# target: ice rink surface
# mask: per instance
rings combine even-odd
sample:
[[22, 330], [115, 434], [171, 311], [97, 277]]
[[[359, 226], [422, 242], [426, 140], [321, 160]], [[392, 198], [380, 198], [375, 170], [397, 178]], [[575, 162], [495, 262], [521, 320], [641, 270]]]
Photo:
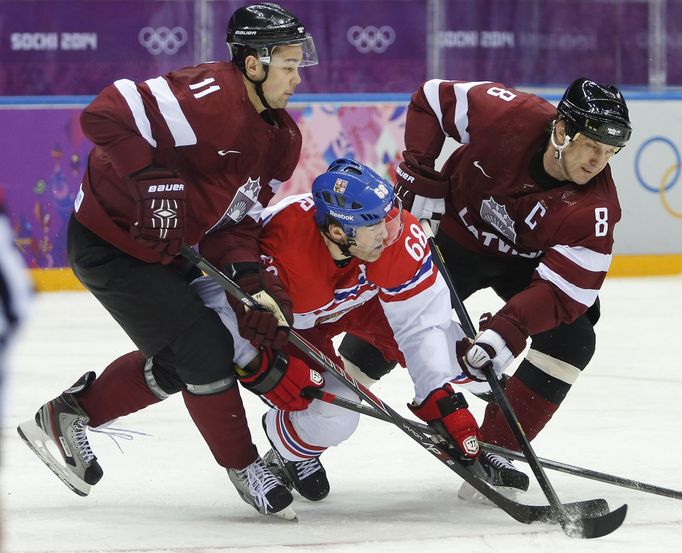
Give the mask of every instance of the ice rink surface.
[[[177, 396], [116, 422], [114, 426], [149, 434], [121, 443], [123, 455], [108, 437], [90, 433], [90, 441], [106, 475], [86, 499], [69, 491], [20, 440], [14, 427], [32, 416], [41, 404], [62, 392], [87, 370], [101, 371], [115, 357], [133, 349], [129, 340], [88, 293], [45, 293], [38, 295], [32, 317], [13, 352], [5, 396], [2, 442], [2, 489], [4, 512], [5, 552], [227, 553], [358, 552], [378, 553], [427, 552], [571, 553], [592, 552], [605, 553], [674, 552], [682, 550], [682, 501], [636, 491], [551, 471], [547, 474], [564, 502], [604, 497], [613, 509], [626, 502], [630, 513], [619, 531], [597, 540], [568, 539], [558, 527], [540, 524], [524, 526], [492, 507], [464, 503], [455, 497], [461, 480], [395, 427], [365, 416], [353, 438], [322, 456], [333, 488], [328, 498], [317, 505], [296, 497], [297, 524], [261, 516], [241, 501], [224, 472], [215, 462]], [[682, 365], [678, 346], [682, 337], [682, 276], [639, 279], [607, 279], [601, 294], [603, 316], [597, 327], [598, 343], [595, 357], [543, 434], [532, 443], [540, 456], [678, 490], [682, 489]], [[381, 399], [407, 416], [412, 390], [406, 371], [397, 369], [372, 389]], [[254, 438], [262, 455], [267, 449], [259, 418], [266, 408], [254, 395], [243, 392]], [[474, 320], [482, 311], [498, 309], [499, 300], [484, 292], [466, 303]], [[524, 502], [546, 504], [534, 479]], [[480, 422], [484, 405], [473, 397], [472, 408]]]

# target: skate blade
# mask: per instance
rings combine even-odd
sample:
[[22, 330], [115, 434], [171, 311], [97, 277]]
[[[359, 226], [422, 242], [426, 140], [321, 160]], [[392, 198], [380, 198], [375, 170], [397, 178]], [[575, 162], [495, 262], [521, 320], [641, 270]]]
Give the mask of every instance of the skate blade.
[[[484, 505], [493, 505], [493, 503], [485, 496], [479, 492], [465, 481], [461, 486], [458, 492], [458, 498], [462, 501]], [[521, 494], [519, 489], [515, 488], [500, 486], [494, 486], [495, 490], [508, 499], [517, 502]]]
[[48, 442], [54, 444], [53, 440], [36, 424], [34, 420], [30, 420], [20, 424], [17, 428], [18, 434], [27, 445], [64, 484], [75, 493], [80, 496], [84, 497], [89, 494], [91, 486], [77, 477], [69, 470], [64, 462], [60, 460], [51, 453], [47, 446]]
[[274, 516], [290, 522], [297, 522], [299, 521], [296, 513], [290, 505], [275, 513], [271, 513], [271, 516]]

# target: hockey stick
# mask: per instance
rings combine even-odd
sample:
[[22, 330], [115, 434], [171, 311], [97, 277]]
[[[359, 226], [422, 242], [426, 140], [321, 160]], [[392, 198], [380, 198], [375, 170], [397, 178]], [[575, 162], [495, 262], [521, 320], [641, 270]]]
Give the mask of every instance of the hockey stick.
[[[536, 454], [522, 428], [496, 376], [491, 365], [482, 370], [500, 408], [544, 494], [548, 501], [551, 508], [555, 510], [558, 520], [567, 535], [577, 534], [583, 537], [594, 537], [610, 533], [621, 525], [627, 513], [627, 505], [623, 505], [615, 510], [599, 516], [580, 518], [569, 512], [561, 502], [543, 469]], [[473, 339], [476, 333], [468, 313], [459, 296], [446, 266], [445, 261], [439, 248], [435, 241], [431, 226], [427, 220], [422, 220], [421, 225], [426, 235], [435, 263], [443, 277], [450, 291], [454, 307], [464, 331], [469, 338]]]
[[[682, 500], [682, 492], [630, 479], [544, 458], [538, 457], [540, 464], [545, 468], [568, 474], [622, 487], [675, 499]], [[303, 391], [304, 397], [315, 399], [339, 406], [386, 422], [393, 422], [381, 412], [371, 407], [325, 391], [312, 389]], [[483, 450], [498, 454], [509, 458], [527, 463], [528, 461], [524, 455], [512, 450], [480, 441], [480, 445]], [[411, 422], [424, 433], [433, 435], [437, 432], [427, 425], [417, 421]]]
[[[399, 428], [483, 495], [517, 521], [527, 524], [538, 521], [560, 523], [566, 534], [572, 537], [591, 538], [602, 536], [614, 531], [623, 523], [625, 513], [621, 512], [620, 520], [610, 512], [607, 503], [603, 499], [576, 502], [562, 505], [560, 514], [555, 506], [531, 506], [515, 502], [505, 497], [486, 482], [480, 479], [453, 457], [446, 448], [436, 446], [429, 436], [376, 397], [368, 390], [348, 375], [330, 359], [299, 335], [295, 330], [291, 330], [289, 339], [293, 345], [373, 407], [382, 412]], [[186, 259], [212, 278], [231, 295], [252, 309], [265, 309], [250, 296], [246, 294], [225, 274], [188, 246], [183, 246], [181, 253]], [[564, 520], [569, 517], [575, 524], [571, 528]], [[601, 521], [601, 523], [586, 524], [582, 521]], [[608, 516], [608, 520], [602, 521], [602, 515]]]

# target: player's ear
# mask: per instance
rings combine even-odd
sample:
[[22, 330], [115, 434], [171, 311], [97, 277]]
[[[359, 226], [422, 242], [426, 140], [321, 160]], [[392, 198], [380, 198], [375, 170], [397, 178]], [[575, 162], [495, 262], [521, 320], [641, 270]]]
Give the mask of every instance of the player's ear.
[[245, 59], [244, 63], [246, 72], [248, 76], [255, 79], [260, 77], [260, 70], [262, 65], [256, 56], [252, 55], [248, 55]]
[[338, 224], [334, 223], [330, 223], [328, 227], [328, 233], [331, 238], [335, 241], [341, 242], [346, 239], [346, 235], [342, 228]]

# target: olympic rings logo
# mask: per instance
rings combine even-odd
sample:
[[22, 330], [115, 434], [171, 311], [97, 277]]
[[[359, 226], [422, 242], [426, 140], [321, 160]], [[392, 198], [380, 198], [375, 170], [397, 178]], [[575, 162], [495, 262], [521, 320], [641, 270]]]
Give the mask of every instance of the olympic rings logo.
[[373, 26], [361, 27], [356, 25], [350, 27], [347, 32], [347, 39], [360, 53], [365, 54], [372, 52], [377, 53], [382, 53], [386, 51], [391, 44], [395, 41], [396, 33], [394, 29], [390, 26], [383, 26], [379, 27]]
[[146, 48], [149, 53], [156, 56], [161, 54], [174, 55], [187, 42], [188, 34], [184, 28], [175, 26], [172, 30], [167, 27], [160, 27], [156, 28], [150, 27], [144, 27], [139, 31], [138, 36], [139, 43]]
[[[642, 143], [635, 157], [635, 170], [638, 181], [648, 191], [659, 194], [662, 203], [665, 210], [674, 217], [682, 218], [682, 212], [675, 211], [670, 205], [666, 193], [672, 189], [677, 183], [680, 177], [682, 170], [682, 158], [678, 149], [674, 142], [665, 137], [659, 136], [655, 136], [648, 139]], [[646, 180], [641, 171], [642, 159], [642, 154], [647, 147], [657, 143], [661, 144], [671, 150], [673, 155], [673, 163], [666, 168], [662, 175], [659, 183], [651, 183]]]

